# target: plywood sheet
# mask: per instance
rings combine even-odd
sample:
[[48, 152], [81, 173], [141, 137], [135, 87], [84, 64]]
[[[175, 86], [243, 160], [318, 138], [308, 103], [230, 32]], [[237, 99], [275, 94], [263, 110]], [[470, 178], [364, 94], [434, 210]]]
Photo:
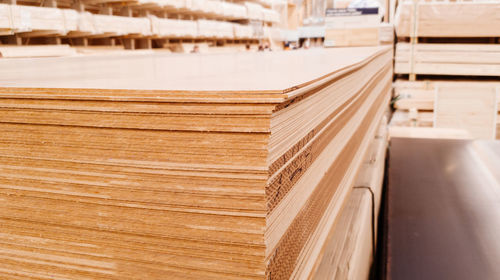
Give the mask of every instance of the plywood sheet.
[[[415, 109], [419, 110], [430, 111], [434, 110], [435, 94], [437, 88], [448, 88], [459, 87], [472, 93], [491, 90], [492, 91], [498, 91], [500, 88], [500, 82], [492, 81], [484, 81], [462, 80], [451, 81], [439, 80], [410, 81], [402, 80], [397, 80], [394, 84], [394, 96], [398, 98], [394, 104], [395, 108], [405, 110]], [[498, 103], [500, 101], [500, 92], [497, 96]], [[497, 108], [500, 108], [497, 104]]]
[[434, 113], [434, 126], [440, 128], [453, 128], [464, 129], [469, 132], [472, 137], [482, 139], [494, 139], [496, 135], [497, 107], [497, 90], [491, 89], [477, 90], [473, 92], [460, 87], [455, 86], [453, 87], [438, 87], [436, 90], [436, 97]]
[[[387, 51], [388, 47], [342, 48], [335, 50], [325, 50], [317, 49], [297, 52], [296, 59], [290, 59], [290, 54], [284, 52], [268, 53], [253, 53], [242, 56], [241, 54], [215, 55], [168, 55], [119, 57], [85, 57], [58, 59], [32, 60], [0, 61], [0, 83], [5, 87], [27, 87], [105, 89], [148, 90], [221, 92], [225, 91], [258, 93], [263, 97], [270, 93], [282, 93], [304, 87], [312, 82], [324, 80], [348, 69], [362, 66], [378, 55]], [[150, 93], [156, 100], [160, 99], [161, 95]], [[239, 93], [240, 98], [244, 98], [244, 94]], [[40, 71], [43, 67], [47, 71]]]

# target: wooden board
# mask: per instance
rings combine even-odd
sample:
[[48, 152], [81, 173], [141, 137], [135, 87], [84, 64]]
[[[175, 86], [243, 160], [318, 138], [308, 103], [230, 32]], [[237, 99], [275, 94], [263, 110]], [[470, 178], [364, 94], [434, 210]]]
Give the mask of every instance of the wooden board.
[[483, 76], [500, 76], [500, 44], [426, 44], [396, 43], [395, 66], [395, 73], [400, 74], [450, 75]]
[[398, 6], [395, 24], [397, 37], [500, 37], [500, 7], [497, 2], [479, 2], [475, 1], [467, 2], [431, 2], [416, 1], [412, 2], [403, 2]]
[[[390, 135], [395, 137], [436, 138], [447, 138], [468, 139], [473, 138], [467, 130], [454, 128], [438, 128], [434, 127], [434, 121], [435, 119], [433, 111], [419, 111], [415, 114], [411, 114], [407, 111], [403, 110], [398, 110], [393, 113], [390, 123]], [[496, 119], [496, 139], [500, 139], [500, 113]]]
[[390, 126], [389, 133], [391, 138], [418, 138], [441, 139], [473, 139], [467, 131], [462, 129], [446, 128], [422, 127], [414, 127], [394, 126]]
[[[408, 110], [413, 108], [419, 110], [434, 110], [435, 93], [437, 88], [444, 88], [457, 87], [465, 89], [470, 92], [489, 90], [495, 91], [500, 89], [500, 82], [492, 81], [484, 81], [460, 80], [454, 81], [434, 80], [416, 81], [396, 80], [393, 85], [394, 89], [394, 96], [398, 98], [394, 104], [396, 109]], [[500, 93], [497, 97], [500, 104]]]
[[452, 128], [463, 129], [469, 132], [472, 137], [478, 139], [495, 139], [496, 135], [496, 130], [497, 114], [498, 110], [497, 105], [498, 101], [497, 96], [500, 92], [495, 89], [485, 89], [472, 92], [467, 89], [456, 85], [453, 87], [438, 87], [436, 90], [436, 98], [434, 112], [434, 126], [440, 128]]
[[[433, 126], [434, 120], [434, 116], [433, 111], [435, 106], [436, 92], [439, 88], [452, 90], [457, 89], [474, 95], [475, 93], [479, 94], [485, 91], [497, 91], [497, 100], [496, 105], [499, 109], [500, 97], [498, 90], [500, 87], [500, 83], [495, 81], [446, 81], [438, 80], [416, 81], [414, 82], [402, 80], [397, 80], [394, 84], [394, 95], [398, 98], [394, 105], [397, 109], [391, 121], [394, 126], [407, 126], [428, 127]], [[500, 127], [499, 123], [500, 117], [497, 116], [496, 125], [496, 138], [500, 140]], [[409, 110], [416, 110], [418, 113], [415, 120], [411, 120], [407, 112]]]
[[364, 46], [375, 46], [379, 44], [379, 27], [374, 27], [372, 28], [361, 28], [339, 29], [325, 29], [325, 46], [330, 47], [341, 47]]
[[166, 274], [171, 279], [302, 279], [310, 275], [318, 256], [355, 180], [389, 102], [392, 76], [391, 50], [387, 47], [229, 55], [148, 55], [45, 59], [0, 60], [1, 77], [0, 100], [0, 169], [0, 261], [0, 276], [5, 277], [44, 277], [51, 275], [67, 279], [164, 279]]
[[370, 267], [373, 260], [373, 246], [371, 222], [372, 222], [372, 200], [370, 192], [365, 189], [353, 189], [347, 200], [343, 210], [336, 225], [338, 229], [330, 233], [329, 241], [324, 249], [325, 251], [319, 264], [316, 273], [311, 279], [368, 279], [370, 274]]
[[[63, 59], [26, 60], [0, 61], [0, 82], [3, 86], [15, 87], [76, 88], [146, 90], [162, 90], [167, 92], [163, 94], [142, 91], [135, 98], [131, 92], [122, 92], [123, 96], [134, 100], [167, 101], [174, 101], [185, 96], [185, 101], [194, 100], [198, 97], [191, 91], [201, 91], [206, 92], [221, 101], [231, 102], [235, 98], [242, 99], [246, 97], [248, 102], [255, 103], [251, 97], [260, 97], [259, 101], [277, 99], [279, 103], [285, 98], [312, 88], [314, 83], [338, 77], [340, 73], [346, 73], [350, 66], [360, 67], [381, 53], [387, 51], [388, 47], [347, 48], [340, 48], [332, 50], [317, 49], [297, 52], [301, 59], [289, 60], [290, 54], [285, 52], [265, 53], [250, 53], [246, 55], [230, 54], [224, 56], [212, 55], [156, 55], [152, 57], [141, 56], [100, 58], [96, 57], [79, 57]], [[264, 65], [249, 76], [249, 65]], [[49, 71], [38, 71], [43, 67], [52, 63], [58, 64]], [[101, 94], [87, 93], [97, 99], [110, 99]], [[241, 95], [241, 91], [248, 92], [250, 96]], [[78, 93], [61, 93], [65, 95], [74, 95]], [[283, 69], [287, 69], [287, 75], [282, 74]], [[15, 66], [16, 71], [7, 68]], [[204, 97], [200, 100], [210, 100]], [[212, 65], [219, 65], [215, 69]], [[194, 78], [197, 82], [193, 83]]]

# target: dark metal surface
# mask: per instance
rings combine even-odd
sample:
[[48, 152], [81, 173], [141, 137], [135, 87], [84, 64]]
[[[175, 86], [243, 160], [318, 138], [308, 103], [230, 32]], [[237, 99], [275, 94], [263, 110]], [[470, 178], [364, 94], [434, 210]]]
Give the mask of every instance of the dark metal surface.
[[395, 138], [391, 140], [387, 196], [386, 260], [386, 278], [395, 280], [430, 279], [500, 279], [500, 142], [488, 141]]

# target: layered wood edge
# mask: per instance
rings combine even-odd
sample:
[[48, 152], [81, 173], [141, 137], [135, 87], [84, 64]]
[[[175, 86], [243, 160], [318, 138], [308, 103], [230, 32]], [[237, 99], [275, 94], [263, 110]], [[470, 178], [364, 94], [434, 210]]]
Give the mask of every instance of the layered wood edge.
[[365, 156], [364, 161], [356, 178], [355, 186], [350, 192], [346, 199], [339, 215], [329, 232], [327, 240], [323, 246], [309, 279], [368, 279], [373, 263], [377, 239], [377, 218], [379, 214], [385, 163], [385, 158], [388, 141], [387, 118], [383, 117], [375, 136]]
[[[322, 239], [317, 240], [314, 236], [322, 233], [322, 223], [328, 223], [337, 214], [338, 208], [354, 178], [356, 171], [359, 167], [360, 162], [355, 160], [366, 150], [365, 137], [369, 130], [373, 131], [372, 122], [387, 108], [382, 104], [387, 104], [389, 97], [391, 73], [387, 67], [385, 71], [381, 71], [382, 77], [374, 78], [378, 83], [374, 88], [366, 91], [352, 107], [352, 111], [345, 113], [344, 117], [355, 119], [347, 122], [342, 130], [338, 131], [341, 121], [332, 126], [330, 133], [337, 136], [337, 141], [333, 140], [325, 141], [327, 152], [323, 152], [312, 164], [306, 160], [298, 163], [295, 169], [304, 174], [287, 194], [279, 206], [282, 210], [272, 210], [268, 219], [268, 230], [266, 231], [267, 251], [272, 253], [269, 260], [270, 270], [275, 273], [267, 276], [272, 279], [284, 279], [290, 276], [295, 264], [299, 263], [298, 267], [309, 266], [300, 262], [315, 260], [314, 256], [305, 257], [308, 251], [322, 244]], [[294, 179], [298, 176], [298, 171], [291, 171], [288, 176]], [[313, 157], [311, 149], [305, 148], [304, 153]], [[281, 237], [275, 250], [270, 251], [275, 247], [277, 236]], [[315, 172], [307, 172], [307, 167]], [[324, 177], [316, 175], [324, 173]], [[352, 162], [344, 159], [353, 159]]]

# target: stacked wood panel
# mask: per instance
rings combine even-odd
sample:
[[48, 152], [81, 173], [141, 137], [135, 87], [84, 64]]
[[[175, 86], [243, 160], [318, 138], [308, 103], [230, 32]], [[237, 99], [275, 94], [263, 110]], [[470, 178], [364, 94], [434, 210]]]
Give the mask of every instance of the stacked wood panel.
[[[161, 48], [168, 44], [168, 40], [183, 41], [209, 41], [219, 46], [227, 41], [244, 40], [241, 44], [256, 43], [260, 39], [266, 39], [262, 33], [262, 28], [270, 28], [281, 34], [281, 29], [277, 25], [280, 21], [280, 14], [266, 1], [254, 1], [247, 6], [244, 2], [236, 3], [213, 0], [134, 0], [130, 1], [98, 0], [67, 1], [63, 0], [36, 0], [16, 1], [5, 1], [0, 4], [0, 44], [21, 45], [49, 44], [53, 45], [68, 44], [75, 46], [102, 45], [110, 46], [121, 45], [128, 49], [145, 48]], [[281, 40], [280, 36], [274, 36], [273, 40]]]
[[[398, 126], [404, 123], [411, 126], [429, 125], [436, 128], [451, 129], [462, 129], [473, 138], [494, 138], [496, 134], [496, 114], [499, 91], [497, 79], [500, 75], [500, 22], [498, 16], [500, 9], [498, 2], [431, 2], [416, 1], [401, 3], [398, 8], [396, 30], [398, 38], [395, 57], [395, 74], [399, 75], [400, 80], [395, 85], [395, 107], [403, 112], [398, 112], [394, 125]], [[419, 121], [428, 117], [418, 115], [427, 114], [437, 112], [429, 121]], [[404, 116], [410, 117], [404, 120]]]
[[384, 117], [366, 155], [357, 177], [353, 190], [346, 199], [345, 204], [335, 224], [330, 230], [328, 238], [316, 263], [311, 279], [369, 279], [376, 251], [378, 222], [381, 200], [386, 151], [388, 141], [387, 126], [387, 119]]
[[[330, 230], [335, 224], [369, 150], [389, 101], [392, 74], [391, 51], [388, 47], [249, 54], [235, 57], [229, 55], [175, 56], [93, 57], [0, 61], [0, 132], [1, 183], [0, 188], [0, 275], [5, 278], [138, 279], [299, 279], [313, 275]], [[46, 65], [46, 71], [39, 72], [41, 64]]]
[[[213, 20], [197, 20], [162, 18], [156, 16], [144, 17], [133, 17], [99, 14], [94, 14], [87, 12], [79, 12], [69, 9], [0, 4], [0, 35], [7, 35], [16, 34], [23, 37], [58, 36], [73, 38], [82, 37], [114, 37], [135, 35], [139, 37], [145, 37], [154, 36], [158, 38], [218, 38], [235, 39], [233, 28], [248, 27], [252, 26], [227, 21]], [[270, 22], [276, 22], [280, 20], [275, 18], [276, 12], [266, 9], [271, 18]], [[244, 39], [253, 39], [258, 38], [251, 32]], [[194, 31], [191, 31], [193, 25], [197, 25]], [[205, 7], [201, 1], [198, 6]], [[243, 20], [248, 17], [246, 11]], [[215, 29], [207, 33], [206, 29]], [[253, 4], [258, 7], [263, 7]]]

